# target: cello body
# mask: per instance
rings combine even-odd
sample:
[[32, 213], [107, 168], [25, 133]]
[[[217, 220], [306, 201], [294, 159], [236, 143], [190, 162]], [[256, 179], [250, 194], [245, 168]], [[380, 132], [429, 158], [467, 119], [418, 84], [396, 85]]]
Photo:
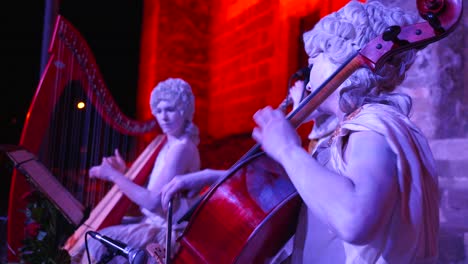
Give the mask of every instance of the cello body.
[[294, 233], [298, 215], [301, 204], [301, 200], [287, 176], [283, 168], [263, 153], [260, 152], [237, 164], [228, 177], [223, 181], [219, 182], [214, 190], [207, 194], [192, 216], [195, 221], [191, 221], [187, 227], [181, 240], [181, 247], [172, 263], [261, 263], [265, 260], [272, 258], [281, 247]]

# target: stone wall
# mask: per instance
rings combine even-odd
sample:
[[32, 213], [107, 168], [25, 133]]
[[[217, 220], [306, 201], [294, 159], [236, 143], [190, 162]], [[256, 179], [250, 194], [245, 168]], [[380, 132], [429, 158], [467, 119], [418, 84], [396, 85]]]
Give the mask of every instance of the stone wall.
[[[440, 252], [439, 263], [468, 263], [468, 105], [468, 88], [465, 84], [468, 78], [466, 73], [465, 62], [468, 57], [467, 47], [468, 39], [466, 38], [468, 18], [464, 15], [457, 28], [448, 37], [430, 45], [423, 50], [419, 52], [415, 63], [409, 71], [407, 78], [400, 89], [413, 97], [413, 110], [411, 118], [427, 136], [436, 161], [439, 174], [440, 208]], [[388, 5], [397, 6], [415, 12], [415, 1], [393, 0], [381, 0]], [[463, 0], [465, 14], [468, 1]]]
[[207, 126], [208, 107], [209, 60], [208, 56], [209, 46], [209, 29], [211, 20], [211, 1], [181, 0], [165, 0], [157, 1], [145, 0], [144, 5], [142, 32], [141, 37], [138, 94], [138, 114], [141, 119], [153, 118], [149, 106], [149, 96], [152, 90], [157, 83], [170, 77], [182, 78], [191, 84], [196, 100], [195, 122], [202, 128]]

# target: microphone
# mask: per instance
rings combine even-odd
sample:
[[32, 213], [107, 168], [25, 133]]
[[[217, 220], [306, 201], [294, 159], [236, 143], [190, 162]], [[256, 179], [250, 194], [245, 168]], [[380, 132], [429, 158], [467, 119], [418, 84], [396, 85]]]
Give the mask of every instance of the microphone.
[[134, 249], [128, 246], [124, 243], [120, 241], [112, 239], [106, 236], [104, 236], [98, 233], [93, 231], [87, 232], [95, 239], [99, 241], [103, 244], [109, 249], [113, 250], [117, 254], [127, 258], [130, 263], [133, 264], [146, 263], [147, 259], [147, 256], [144, 250], [138, 249]]

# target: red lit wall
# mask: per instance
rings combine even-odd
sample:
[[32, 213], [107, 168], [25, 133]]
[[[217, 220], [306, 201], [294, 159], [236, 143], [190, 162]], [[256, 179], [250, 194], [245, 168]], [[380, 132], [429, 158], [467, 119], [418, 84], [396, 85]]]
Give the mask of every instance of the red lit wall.
[[209, 37], [208, 33], [210, 18], [210, 7], [206, 1], [181, 1], [163, 0], [159, 1], [145, 0], [144, 4], [141, 46], [138, 100], [138, 116], [143, 119], [151, 117], [149, 102], [149, 96], [152, 90], [157, 83], [170, 77], [182, 78], [191, 84], [196, 98], [196, 122], [201, 128], [206, 127], [208, 112], [208, 99], [209, 68], [210, 64], [208, 59], [209, 43]]
[[[201, 129], [202, 149], [204, 144], [218, 144], [223, 139], [236, 138], [232, 144], [237, 144], [243, 149], [245, 144], [239, 144], [239, 140], [248, 138], [253, 127], [252, 115], [259, 109], [268, 105], [275, 107], [286, 97], [288, 77], [301, 67], [306, 66], [307, 62], [301, 41], [302, 32], [311, 29], [313, 25], [320, 17], [338, 9], [348, 1], [273, 0], [226, 0], [222, 1], [208, 0], [204, 1], [184, 0], [175, 1], [167, 0], [155, 1], [145, 0], [144, 5], [144, 20], [143, 18], [139, 92], [139, 114], [141, 118], [150, 116], [148, 102], [149, 94], [154, 85], [168, 77], [182, 77], [192, 85], [196, 98], [196, 110], [195, 121]], [[308, 130], [300, 134], [306, 135]]]

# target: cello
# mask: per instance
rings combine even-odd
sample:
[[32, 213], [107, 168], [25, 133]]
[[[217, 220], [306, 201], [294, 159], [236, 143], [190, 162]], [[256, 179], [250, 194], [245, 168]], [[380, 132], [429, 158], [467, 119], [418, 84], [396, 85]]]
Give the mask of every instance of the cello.
[[[191, 214], [189, 223], [180, 239], [180, 249], [172, 261], [174, 263], [264, 263], [271, 259], [277, 251], [293, 234], [296, 220], [301, 201], [282, 167], [263, 153], [257, 144], [239, 160], [207, 193]], [[297, 127], [330, 95], [355, 71], [364, 67], [377, 72], [389, 58], [401, 52], [412, 49], [420, 49], [447, 36], [454, 29], [461, 17], [462, 4], [460, 0], [418, 0], [417, 5], [420, 15], [424, 18], [425, 22], [404, 26], [391, 26], [381, 35], [373, 39], [363, 48], [354, 54], [315, 91], [303, 100], [297, 109], [286, 116], [293, 126]]]

